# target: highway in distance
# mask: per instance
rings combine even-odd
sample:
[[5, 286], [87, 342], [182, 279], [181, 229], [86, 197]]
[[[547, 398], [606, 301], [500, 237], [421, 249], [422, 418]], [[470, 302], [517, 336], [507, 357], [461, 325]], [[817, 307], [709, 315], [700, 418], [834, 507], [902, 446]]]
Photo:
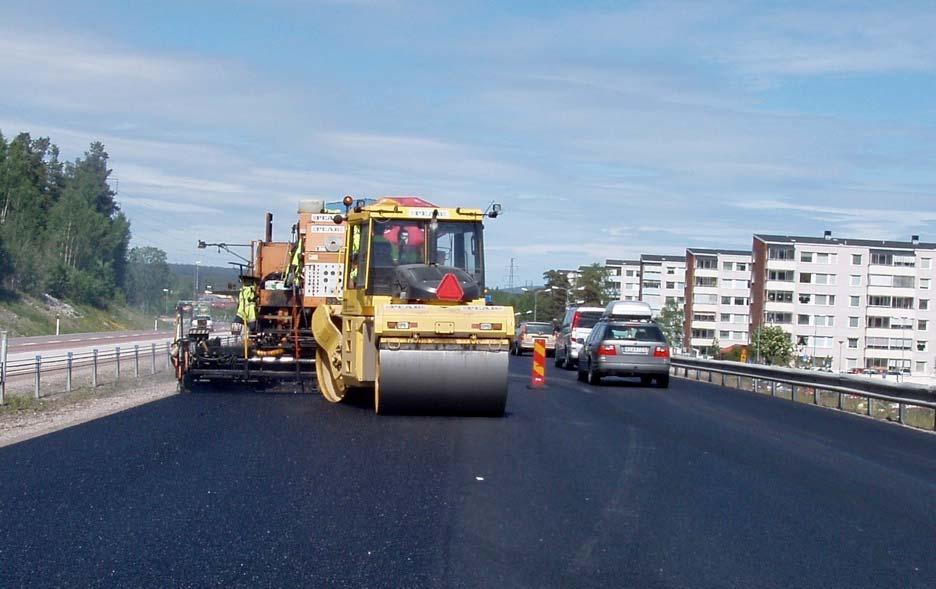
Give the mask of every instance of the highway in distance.
[[506, 418], [377, 417], [367, 403], [331, 405], [318, 395], [204, 393], [179, 395], [0, 450], [0, 586], [188, 586], [559, 587], [936, 587], [936, 435], [856, 416], [712, 385], [674, 379], [668, 391], [621, 382], [591, 388], [549, 364], [547, 390], [527, 390], [531, 358], [511, 358], [511, 389]]

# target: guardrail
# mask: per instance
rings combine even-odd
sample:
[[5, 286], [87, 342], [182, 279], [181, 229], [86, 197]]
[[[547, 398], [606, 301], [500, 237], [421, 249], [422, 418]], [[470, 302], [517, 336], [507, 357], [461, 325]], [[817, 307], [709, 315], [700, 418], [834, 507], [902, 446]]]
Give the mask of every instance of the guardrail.
[[936, 387], [891, 383], [850, 376], [769, 366], [681, 357], [671, 359], [671, 372], [674, 376], [752, 391], [789, 400], [866, 415], [875, 418], [899, 423], [931, 431], [936, 430]]
[[[81, 386], [95, 388], [104, 384], [116, 384], [123, 380], [152, 376], [171, 368], [171, 342], [150, 342], [145, 344], [135, 344], [127, 346], [116, 345], [108, 348], [96, 348], [88, 352], [76, 353], [38, 354], [31, 358], [3, 362], [5, 356], [0, 352], [0, 404], [4, 403], [6, 394], [12, 393], [11, 384], [17, 380], [19, 393], [30, 393], [38, 400], [44, 395], [63, 392], [68, 393]], [[222, 335], [222, 340], [228, 343], [234, 338]], [[84, 386], [78, 383], [79, 378], [83, 380]], [[32, 377], [31, 384], [27, 377]]]

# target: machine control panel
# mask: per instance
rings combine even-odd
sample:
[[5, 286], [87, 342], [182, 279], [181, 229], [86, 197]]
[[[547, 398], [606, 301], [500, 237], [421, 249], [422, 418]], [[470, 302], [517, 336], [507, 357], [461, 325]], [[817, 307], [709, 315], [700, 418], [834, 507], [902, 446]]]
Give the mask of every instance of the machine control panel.
[[329, 297], [340, 298], [343, 293], [343, 265], [338, 263], [312, 263], [305, 266], [305, 282], [304, 297]]

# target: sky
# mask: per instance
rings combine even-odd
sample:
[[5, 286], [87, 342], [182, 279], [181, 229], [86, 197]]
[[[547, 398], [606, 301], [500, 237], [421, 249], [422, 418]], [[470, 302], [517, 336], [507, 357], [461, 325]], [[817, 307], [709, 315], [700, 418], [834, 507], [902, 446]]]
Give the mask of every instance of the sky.
[[912, 233], [936, 242], [936, 3], [925, 2], [716, 2], [291, 0], [29, 2], [0, 0], [0, 132], [9, 137], [21, 131], [52, 138], [68, 160], [79, 156], [93, 140], [103, 141], [110, 156], [119, 201], [132, 223], [133, 245], [161, 247], [173, 262], [224, 265], [231, 257], [195, 248], [198, 239], [242, 243], [262, 236], [264, 211], [274, 211], [277, 238], [286, 239], [300, 199], [413, 193], [441, 205], [483, 207], [502, 202], [504, 214], [486, 225], [488, 285], [506, 286], [512, 258], [515, 284], [540, 283], [542, 271], [649, 254], [682, 254], [687, 247], [750, 249], [754, 232], [820, 236], [828, 228], [838, 237], [908, 239]]

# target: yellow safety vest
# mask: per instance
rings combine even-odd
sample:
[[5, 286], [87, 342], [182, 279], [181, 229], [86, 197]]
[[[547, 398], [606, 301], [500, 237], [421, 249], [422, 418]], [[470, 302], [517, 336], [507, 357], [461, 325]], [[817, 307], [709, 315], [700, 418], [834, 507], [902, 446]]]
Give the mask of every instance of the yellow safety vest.
[[246, 323], [250, 323], [256, 321], [256, 294], [253, 286], [244, 285], [240, 291], [238, 302], [237, 316], [241, 318]]

